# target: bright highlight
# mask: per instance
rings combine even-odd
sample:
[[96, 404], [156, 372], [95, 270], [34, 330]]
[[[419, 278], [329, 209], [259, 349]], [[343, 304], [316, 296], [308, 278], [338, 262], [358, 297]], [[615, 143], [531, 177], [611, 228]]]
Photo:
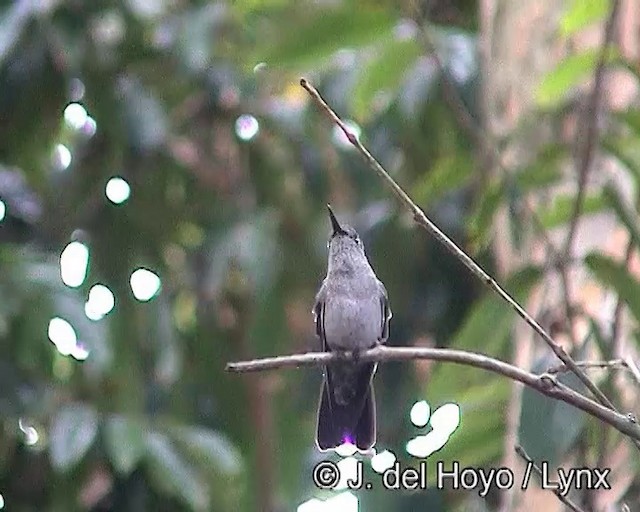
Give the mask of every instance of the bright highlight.
[[87, 272], [89, 257], [89, 250], [84, 244], [75, 241], [68, 244], [62, 252], [60, 258], [60, 266], [61, 278], [66, 285], [73, 288], [79, 287], [85, 280]]
[[153, 272], [144, 268], [140, 268], [133, 272], [130, 279], [130, 285], [135, 298], [140, 301], [144, 302], [148, 301], [157, 294], [161, 286], [161, 279]]
[[130, 186], [127, 181], [120, 177], [113, 177], [106, 183], [105, 192], [106, 196], [113, 204], [120, 204], [126, 201], [130, 196], [131, 191]]

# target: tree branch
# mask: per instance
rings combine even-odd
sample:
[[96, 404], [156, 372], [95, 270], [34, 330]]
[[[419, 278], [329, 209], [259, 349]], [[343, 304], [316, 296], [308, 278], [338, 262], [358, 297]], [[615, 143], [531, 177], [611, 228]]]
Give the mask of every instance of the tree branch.
[[[613, 360], [593, 361], [589, 360], [583, 361], [576, 361], [577, 365], [582, 368], [609, 369], [614, 370], [630, 370], [625, 361], [621, 359], [611, 359]], [[565, 365], [557, 365], [547, 369], [547, 373], [553, 374], [564, 373], [568, 372], [569, 370]]]
[[481, 267], [438, 228], [411, 199], [404, 190], [400, 187], [324, 100], [319, 93], [306, 79], [302, 78], [299, 83], [306, 90], [317, 105], [333, 122], [337, 124], [351, 143], [361, 154], [369, 165], [390, 188], [399, 200], [412, 214], [416, 223], [433, 235], [443, 245], [478, 278], [513, 308], [516, 313], [537, 333], [541, 336], [557, 357], [573, 372], [603, 405], [615, 411], [615, 407], [612, 403], [577, 365], [574, 361], [559, 344], [555, 342], [539, 323], [530, 315], [488, 274]]
[[[359, 353], [357, 361], [374, 362], [403, 361], [424, 359], [441, 361], [475, 367], [499, 374], [521, 383], [551, 398], [565, 402], [610, 425], [620, 432], [636, 441], [640, 441], [640, 426], [630, 417], [621, 414], [601, 405], [557, 381], [555, 377], [549, 374], [536, 375], [505, 362], [480, 354], [460, 350], [417, 347], [393, 347], [380, 346]], [[308, 366], [320, 366], [353, 360], [353, 356], [349, 353], [329, 352], [298, 354], [238, 362], [227, 363], [226, 371], [239, 373]]]
[[[506, 176], [511, 176], [513, 172], [504, 161], [495, 141], [488, 131], [475, 122], [464, 102], [458, 93], [443, 63], [438, 54], [436, 46], [427, 31], [423, 30], [424, 37], [436, 65], [440, 73], [445, 100], [449, 105], [461, 126], [473, 137], [482, 150], [484, 156], [489, 156], [491, 160], [502, 172]], [[547, 250], [547, 258], [557, 270], [561, 281], [564, 305], [568, 323], [568, 332], [573, 345], [577, 344], [573, 327], [574, 312], [569, 294], [569, 280], [567, 267], [569, 259], [562, 256], [561, 252], [556, 248], [534, 208], [523, 197], [520, 202], [520, 208], [531, 218], [533, 225], [545, 246]], [[416, 21], [421, 25], [420, 20]]]
[[599, 135], [597, 118], [602, 97], [602, 88], [607, 57], [608, 47], [614, 36], [617, 17], [620, 5], [620, 0], [613, 0], [609, 16], [606, 25], [598, 62], [596, 67], [593, 86], [587, 107], [584, 112], [584, 122], [585, 130], [583, 134], [579, 131], [579, 136], [583, 135], [583, 142], [578, 157], [578, 188], [564, 249], [566, 258], [570, 255], [585, 197], [587, 180], [597, 145]]
[[[557, 497], [561, 502], [574, 512], [586, 512], [581, 508], [579, 507], [568, 498], [563, 495], [560, 489], [554, 488], [552, 491]], [[515, 452], [523, 459], [532, 466], [539, 478], [542, 478], [542, 471], [533, 461], [525, 451], [520, 445], [515, 445]]]

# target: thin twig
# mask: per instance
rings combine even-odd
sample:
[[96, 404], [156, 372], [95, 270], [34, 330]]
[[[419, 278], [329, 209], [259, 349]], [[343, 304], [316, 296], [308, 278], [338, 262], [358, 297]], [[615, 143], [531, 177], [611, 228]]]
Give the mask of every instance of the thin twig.
[[[607, 357], [619, 357], [621, 352], [620, 347], [621, 343], [622, 321], [625, 301], [618, 295], [615, 308], [611, 332], [611, 337], [609, 345], [609, 352], [603, 356]], [[610, 434], [608, 430], [602, 430], [599, 437], [597, 463], [599, 467], [604, 467], [606, 463], [606, 458], [608, 455], [608, 444]], [[634, 249], [635, 242], [633, 233], [630, 233], [625, 252], [624, 264], [627, 269], [630, 264]], [[604, 384], [604, 389], [610, 393], [613, 391], [614, 383], [613, 374], [609, 374], [607, 379]], [[622, 359], [623, 366], [630, 371], [636, 380], [638, 379], [637, 369], [634, 364], [629, 365]], [[640, 205], [640, 195], [636, 195], [636, 210]]]
[[[426, 31], [423, 31], [425, 40], [431, 51], [431, 55], [440, 73], [445, 100], [449, 105], [461, 125], [481, 147], [484, 155], [490, 155], [494, 164], [507, 176], [513, 174], [504, 162], [501, 153], [492, 137], [476, 123], [470, 112], [451, 80], [444, 65], [437, 52], [437, 48]], [[577, 344], [573, 327], [574, 312], [571, 299], [569, 294], [568, 259], [563, 257], [550, 238], [537, 212], [522, 198], [520, 205], [532, 221], [534, 227], [541, 238], [548, 252], [548, 259], [552, 261], [560, 277], [565, 311], [568, 323], [568, 333], [573, 345]]]
[[[629, 370], [629, 369], [625, 361], [621, 359], [612, 359], [614, 360], [600, 361], [576, 361], [576, 365], [582, 368], [592, 368], [621, 370]], [[557, 374], [569, 372], [571, 370], [564, 365], [558, 365], [548, 369], [546, 373]]]
[[461, 249], [436, 226], [412, 200], [407, 194], [391, 177], [381, 165], [362, 144], [359, 140], [324, 100], [319, 93], [306, 79], [302, 78], [299, 83], [310, 95], [315, 102], [332, 121], [337, 124], [351, 143], [361, 154], [370, 166], [383, 180], [391, 189], [399, 200], [413, 215], [415, 221], [434, 236], [441, 243], [478, 278], [513, 308], [516, 313], [537, 333], [538, 333], [561, 361], [572, 370], [584, 384], [603, 405], [615, 411], [615, 406], [610, 401], [575, 363], [562, 347], [558, 344], [552, 338], [536, 320], [532, 317], [488, 274], [469, 256]]
[[[615, 308], [611, 334], [611, 355], [615, 357], [619, 353], [622, 313], [624, 308], [625, 302], [622, 297], [618, 296]], [[630, 263], [634, 248], [634, 241], [630, 238], [626, 248], [624, 261], [625, 267], [628, 267]]]
[[[528, 372], [510, 364], [485, 355], [461, 350], [428, 348], [424, 347], [393, 347], [379, 346], [358, 354], [358, 361], [369, 362], [377, 362], [402, 361], [423, 359], [449, 362], [479, 368], [499, 374], [526, 385], [551, 398], [566, 402], [608, 424], [620, 432], [640, 442], [640, 426], [628, 417], [601, 405], [557, 381], [554, 376], [547, 374], [538, 375]], [[298, 354], [238, 362], [228, 363], [226, 370], [232, 372], [250, 372], [307, 366], [323, 366], [352, 359], [352, 355], [348, 353], [324, 352]]]
[[[515, 445], [515, 452], [529, 465], [533, 468], [540, 479], [542, 479], [542, 471], [534, 462], [520, 445]], [[562, 495], [562, 491], [558, 488], [553, 488], [552, 491], [557, 497], [560, 501], [574, 512], [585, 512], [584, 510], [574, 503], [567, 497]]]
[[[625, 302], [619, 295], [618, 297], [615, 309], [611, 334], [610, 353], [609, 357], [618, 357], [620, 352], [620, 340], [622, 321], [622, 314]], [[625, 267], [628, 268], [631, 262], [636, 242], [633, 232], [630, 232], [627, 244], [624, 261]], [[640, 193], [636, 193], [635, 208], [637, 211], [640, 207]]]
[[598, 115], [602, 98], [603, 81], [609, 46], [613, 39], [620, 4], [620, 0], [613, 0], [610, 13], [605, 28], [604, 36], [597, 65], [595, 70], [593, 86], [587, 107], [584, 112], [584, 122], [585, 132], [578, 131], [578, 137], [583, 137], [578, 157], [578, 185], [576, 198], [569, 225], [564, 251], [566, 256], [570, 255], [578, 224], [579, 219], [583, 209], [587, 182], [599, 136], [598, 121]]
[[631, 356], [625, 356], [624, 361], [627, 367], [630, 371], [634, 377], [637, 383], [640, 384], [640, 370]]

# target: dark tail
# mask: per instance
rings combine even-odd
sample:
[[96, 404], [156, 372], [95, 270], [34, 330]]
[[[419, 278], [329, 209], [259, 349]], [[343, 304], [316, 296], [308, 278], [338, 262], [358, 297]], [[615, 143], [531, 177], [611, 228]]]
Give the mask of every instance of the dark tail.
[[376, 368], [376, 363], [359, 363], [355, 367], [352, 363], [344, 366], [336, 365], [325, 369], [325, 378], [323, 383], [318, 413], [317, 436], [317, 446], [323, 451], [335, 448], [346, 442], [353, 444], [361, 451], [369, 450], [376, 442], [376, 409], [372, 378]]

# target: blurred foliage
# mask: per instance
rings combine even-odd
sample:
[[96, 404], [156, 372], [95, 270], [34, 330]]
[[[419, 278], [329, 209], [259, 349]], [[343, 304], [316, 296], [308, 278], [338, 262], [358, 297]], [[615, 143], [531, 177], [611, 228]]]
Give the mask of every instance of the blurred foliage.
[[[491, 243], [496, 212], [506, 204], [515, 231], [526, 229], [518, 206], [527, 193], [541, 193], [558, 182], [569, 151], [565, 143], [548, 144], [519, 168], [479, 186], [475, 146], [444, 100], [442, 71], [428, 52], [437, 51], [449, 82], [477, 121], [479, 73], [476, 2], [287, 2], [280, 0], [223, 2], [16, 0], [0, 7], [0, 200], [7, 210], [0, 217], [0, 493], [9, 511], [54, 510], [289, 510], [318, 493], [311, 480], [311, 468], [320, 458], [313, 443], [320, 371], [285, 371], [256, 376], [229, 375], [223, 371], [227, 361], [316, 349], [310, 308], [326, 267], [327, 202], [358, 228], [377, 273], [387, 286], [394, 314], [390, 342], [395, 345], [429, 344], [476, 350], [508, 360], [515, 316], [497, 298], [485, 296], [478, 283], [432, 239], [413, 229], [356, 153], [338, 137], [297, 85], [300, 75], [308, 76], [337, 110], [362, 129], [362, 139], [442, 229], [492, 270]], [[378, 370], [379, 450], [392, 449], [401, 459], [410, 432], [409, 411], [414, 402], [425, 398], [435, 407], [450, 400], [461, 404], [462, 427], [438, 456], [470, 465], [496, 465], [501, 459], [510, 382], [476, 370], [438, 364], [427, 374], [417, 365], [388, 364]], [[576, 411], [534, 394], [523, 402], [521, 442], [531, 453], [561, 461], [588, 424]], [[363, 510], [448, 510], [476, 502], [466, 494], [384, 492], [380, 489], [359, 495]], [[542, 80], [538, 92], [541, 107], [559, 109], [596, 65], [596, 51], [571, 56]], [[618, 115], [619, 136], [605, 139], [603, 146], [638, 178], [638, 110]], [[638, 317], [637, 282], [620, 263], [592, 254], [586, 264], [605, 285], [614, 288]], [[88, 276], [79, 288], [66, 287], [60, 278], [60, 253], [72, 239], [86, 244], [90, 252]], [[46, 336], [52, 317], [68, 320], [89, 356], [84, 361], [60, 354]], [[563, 37], [606, 17], [608, 1], [572, 2], [561, 24]], [[115, 309], [98, 321], [88, 320], [84, 308], [91, 286], [106, 284], [115, 295]], [[131, 272], [142, 266], [160, 275], [161, 293], [147, 302], [137, 301], [129, 284]], [[631, 211], [610, 193], [588, 196], [586, 214], [612, 209], [637, 238]], [[524, 302], [546, 269], [528, 266], [509, 276], [506, 288]], [[568, 222], [573, 198], [559, 196], [539, 216], [545, 229]], [[105, 184], [116, 175], [128, 180], [132, 196], [121, 205], [105, 198]], [[63, 116], [69, 103], [81, 104], [88, 116], [78, 127]], [[615, 63], [630, 68], [618, 54], [611, 54]], [[494, 507], [498, 498], [490, 495], [485, 506]]]

